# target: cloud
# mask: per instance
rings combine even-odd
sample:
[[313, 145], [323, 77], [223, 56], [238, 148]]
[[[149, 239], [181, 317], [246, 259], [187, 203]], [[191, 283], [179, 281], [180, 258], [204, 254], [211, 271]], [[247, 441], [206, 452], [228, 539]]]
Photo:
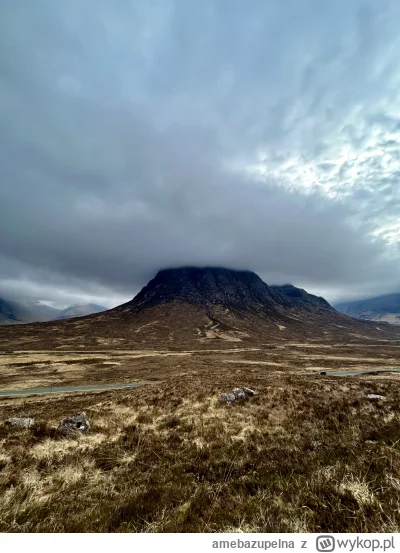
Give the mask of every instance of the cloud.
[[37, 0], [34, 4], [3, 1], [0, 14], [0, 293], [24, 294], [58, 302], [87, 298], [110, 306], [133, 296], [159, 268], [181, 265], [217, 265], [255, 270], [268, 282], [293, 282], [332, 299], [393, 291], [399, 286], [400, 116], [397, 101], [400, 76], [397, 66], [400, 44], [397, 28], [399, 5], [393, 0], [377, 3], [340, 1], [329, 6], [313, 0], [302, 2], [232, 2], [228, 11], [224, 2], [146, 2], [89, 0], [85, 3]]

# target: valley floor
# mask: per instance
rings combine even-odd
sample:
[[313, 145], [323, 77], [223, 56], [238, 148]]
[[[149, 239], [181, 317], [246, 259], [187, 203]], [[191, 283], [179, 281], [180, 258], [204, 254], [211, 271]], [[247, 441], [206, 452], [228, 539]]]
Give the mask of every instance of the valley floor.
[[[357, 344], [282, 342], [258, 347], [215, 348], [181, 351], [119, 350], [87, 351], [6, 351], [0, 354], [0, 390], [144, 382], [143, 386], [130, 389], [0, 399], [0, 531], [7, 532], [298, 532], [400, 532], [400, 375], [388, 372], [345, 377], [329, 376], [330, 372], [400, 368], [400, 343], [372, 341]], [[89, 434], [73, 439], [58, 436], [55, 430], [62, 417], [85, 411], [92, 424]], [[218, 403], [219, 395], [239, 385], [256, 389], [257, 396], [229, 406]], [[1, 423], [8, 417], [34, 415], [36, 424], [28, 430], [14, 430]], [[369, 399], [368, 394], [380, 394], [384, 399]]]

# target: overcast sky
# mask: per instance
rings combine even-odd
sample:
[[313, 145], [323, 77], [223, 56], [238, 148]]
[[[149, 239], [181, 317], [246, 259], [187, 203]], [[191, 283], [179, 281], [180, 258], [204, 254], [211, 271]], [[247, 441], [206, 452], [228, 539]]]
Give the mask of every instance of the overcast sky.
[[397, 0], [324, 2], [320, 0], [84, 0], [2, 0], [0, 4], [0, 295], [37, 298], [59, 306], [91, 301], [110, 307], [132, 298], [160, 268], [185, 265], [214, 265], [254, 270], [269, 284], [291, 282], [332, 301], [400, 291], [400, 4]]

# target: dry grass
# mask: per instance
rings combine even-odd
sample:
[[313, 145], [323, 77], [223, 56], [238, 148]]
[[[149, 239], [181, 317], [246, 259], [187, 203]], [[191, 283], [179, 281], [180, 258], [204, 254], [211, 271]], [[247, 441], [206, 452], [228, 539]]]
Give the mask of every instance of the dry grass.
[[[215, 531], [276, 532], [398, 532], [400, 528], [400, 389], [396, 380], [385, 377], [338, 379], [305, 374], [311, 360], [299, 355], [297, 346], [288, 346], [284, 349], [249, 350], [234, 364], [224, 364], [223, 359], [235, 359], [235, 353], [192, 352], [191, 356], [138, 357], [139, 352], [106, 352], [103, 357], [70, 359], [86, 365], [87, 378], [105, 382], [114, 374], [115, 380], [162, 379], [162, 383], [135, 389], [86, 394], [0, 400], [0, 421], [12, 416], [33, 414], [38, 422], [30, 430], [15, 431], [0, 425], [0, 532], [211, 532]], [[59, 438], [55, 429], [61, 417], [85, 410], [92, 423], [91, 433], [78, 439]], [[342, 347], [337, 358], [318, 359], [318, 366], [339, 368], [342, 356], [359, 357], [361, 365], [367, 357], [400, 356], [392, 349]], [[231, 407], [219, 405], [216, 398], [236, 385], [246, 385], [259, 391], [256, 397]], [[42, 364], [36, 370], [45, 377], [48, 367], [41, 357], [31, 362]], [[382, 401], [367, 400], [366, 393], [379, 393], [387, 398]], [[268, 360], [278, 366], [249, 363]], [[281, 369], [280, 363], [290, 365], [291, 369]], [[80, 370], [75, 376], [83, 384]]]

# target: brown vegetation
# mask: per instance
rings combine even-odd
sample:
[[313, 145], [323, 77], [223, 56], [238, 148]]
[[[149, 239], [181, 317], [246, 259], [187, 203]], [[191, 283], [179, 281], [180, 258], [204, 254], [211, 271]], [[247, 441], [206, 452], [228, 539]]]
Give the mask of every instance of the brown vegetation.
[[[65, 353], [59, 372], [61, 382], [80, 384], [94, 382], [153, 380], [153, 384], [134, 389], [103, 392], [0, 399], [0, 421], [12, 416], [33, 415], [37, 423], [29, 430], [17, 430], [0, 425], [0, 532], [205, 532], [222, 531], [319, 532], [398, 532], [400, 528], [400, 391], [396, 375], [337, 378], [312, 374], [313, 369], [376, 368], [399, 361], [400, 349], [395, 344], [372, 342], [368, 344], [286, 344], [284, 350], [278, 342], [256, 350], [180, 352], [188, 355], [154, 355], [118, 350], [80, 356], [76, 373], [69, 371], [76, 361], [72, 352]], [[2, 360], [2, 388], [14, 388], [28, 381], [32, 369], [38, 386], [60, 362], [60, 352], [8, 353]], [[58, 436], [55, 430], [62, 417], [84, 410], [93, 424], [89, 434], [76, 439]], [[229, 407], [217, 404], [218, 395], [238, 385], [249, 386], [258, 392], [257, 396]], [[381, 394], [386, 399], [373, 401], [365, 396], [370, 393]]]

